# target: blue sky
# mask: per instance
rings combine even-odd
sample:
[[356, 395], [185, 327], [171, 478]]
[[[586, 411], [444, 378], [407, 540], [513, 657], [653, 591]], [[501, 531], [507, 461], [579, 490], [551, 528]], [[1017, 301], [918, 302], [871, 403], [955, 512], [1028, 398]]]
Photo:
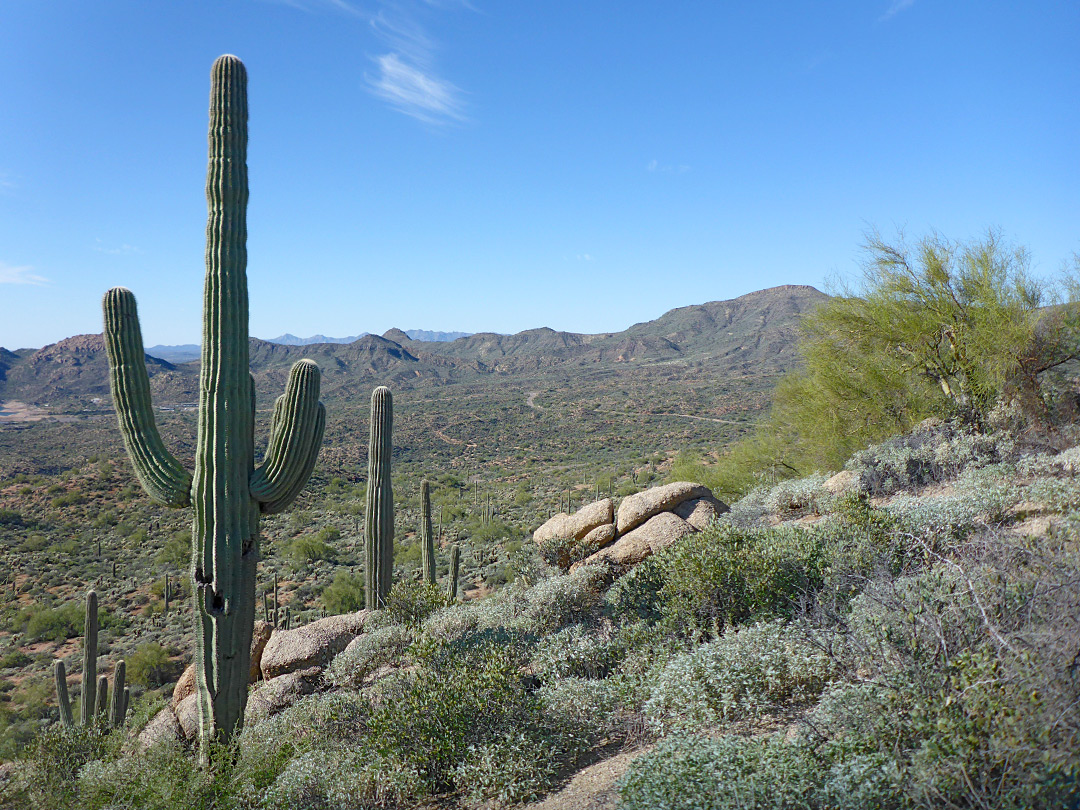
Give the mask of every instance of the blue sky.
[[75, 334], [100, 331], [100, 296], [112, 285], [128, 286], [138, 296], [146, 345], [198, 341], [204, 251], [206, 134], [210, 64], [222, 52], [241, 56], [249, 71], [250, 136], [249, 279], [253, 336], [380, 333], [391, 327], [510, 332], [540, 326], [583, 332], [616, 331], [680, 305], [723, 299], [782, 283], [823, 285], [830, 276], [857, 273], [862, 235], [870, 227], [917, 236], [933, 228], [954, 239], [972, 238], [993, 225], [1031, 249], [1034, 270], [1050, 276], [1080, 247], [1080, 3], [887, 0], [836, 2], [620, 2], [484, 0], [3, 0], [0, 9], [0, 346], [35, 347]]

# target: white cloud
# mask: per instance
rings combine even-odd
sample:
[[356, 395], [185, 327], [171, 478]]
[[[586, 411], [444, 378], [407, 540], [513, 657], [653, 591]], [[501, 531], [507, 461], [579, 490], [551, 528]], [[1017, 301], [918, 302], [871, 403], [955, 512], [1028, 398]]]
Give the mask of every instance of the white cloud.
[[886, 21], [898, 14], [914, 5], [915, 0], [892, 0], [888, 9], [880, 18], [881, 21]]
[[34, 285], [38, 286], [48, 284], [49, 280], [41, 276], [32, 273], [33, 268], [30, 266], [12, 266], [0, 261], [0, 284], [15, 284]]
[[427, 123], [438, 123], [450, 120], [463, 120], [457, 87], [433, 74], [426, 72], [416, 64], [410, 64], [396, 53], [389, 53], [373, 58], [379, 69], [378, 75], [365, 77], [373, 92], [389, 102], [400, 111]]
[[262, 0], [264, 1], [286, 6], [307, 12], [315, 12], [325, 10], [334, 10], [356, 16], [362, 16], [362, 12], [346, 0]]
[[[371, 92], [387, 101], [399, 111], [430, 124], [439, 124], [465, 120], [460, 88], [437, 74], [434, 57], [438, 47], [418, 20], [421, 11], [416, 2], [383, 0], [381, 10], [371, 18], [370, 23], [375, 34], [390, 50], [373, 58], [378, 71], [364, 76]], [[422, 0], [422, 5], [438, 9], [449, 5], [471, 8], [467, 3], [458, 1]]]

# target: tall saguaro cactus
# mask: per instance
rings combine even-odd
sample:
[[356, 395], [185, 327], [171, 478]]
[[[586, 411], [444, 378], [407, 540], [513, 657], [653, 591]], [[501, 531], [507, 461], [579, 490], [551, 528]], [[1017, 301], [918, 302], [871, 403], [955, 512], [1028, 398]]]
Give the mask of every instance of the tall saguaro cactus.
[[392, 432], [392, 397], [390, 389], [381, 385], [373, 391], [371, 399], [370, 436], [368, 459], [368, 476], [365, 517], [365, 605], [372, 609], [382, 607], [390, 591], [393, 565], [394, 508], [391, 478]]
[[430, 484], [427, 479], [423, 479], [420, 486], [421, 508], [421, 524], [420, 531], [423, 581], [427, 584], [434, 585], [436, 581], [436, 570], [434, 550], [434, 538], [432, 530], [430, 491]]
[[83, 727], [88, 727], [92, 724], [95, 713], [96, 698], [98, 635], [98, 605], [97, 594], [93, 589], [87, 593], [85, 610], [82, 688], [81, 720]]
[[304, 486], [317, 458], [325, 422], [325, 409], [319, 401], [319, 368], [310, 360], [297, 361], [290, 373], [285, 394], [278, 398], [271, 418], [270, 441], [263, 465], [254, 468], [254, 395], [248, 356], [248, 303], [246, 273], [247, 135], [246, 71], [240, 59], [227, 55], [215, 60], [211, 76], [209, 156], [206, 190], [208, 211], [198, 431], [194, 473], [190, 475], [165, 447], [155, 426], [135, 301], [130, 291], [116, 287], [104, 295], [105, 333], [113, 395], [125, 444], [139, 479], [152, 498], [170, 506], [194, 507], [192, 571], [196, 648], [196, 675], [201, 741], [206, 752], [210, 741], [226, 741], [242, 727], [247, 695], [255, 606], [255, 576], [259, 547], [259, 515], [284, 510]]

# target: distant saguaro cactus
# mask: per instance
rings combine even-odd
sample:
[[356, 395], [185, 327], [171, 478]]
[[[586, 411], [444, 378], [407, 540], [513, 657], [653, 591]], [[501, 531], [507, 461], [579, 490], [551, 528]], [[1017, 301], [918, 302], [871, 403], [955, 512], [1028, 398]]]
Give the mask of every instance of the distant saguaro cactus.
[[70, 727], [74, 724], [69, 694], [66, 681], [66, 669], [63, 660], [56, 660], [54, 663], [54, 675], [61, 722], [63, 726]]
[[246, 276], [247, 134], [247, 73], [240, 59], [226, 55], [215, 61], [212, 70], [207, 184], [208, 213], [198, 428], [194, 474], [189, 474], [164, 446], [155, 424], [134, 295], [124, 288], [114, 288], [104, 295], [106, 345], [110, 363], [110, 381], [123, 438], [138, 477], [151, 498], [170, 506], [193, 506], [193, 548], [191, 576], [195, 618], [196, 672], [201, 744], [205, 759], [211, 741], [225, 742], [242, 727], [247, 695], [255, 606], [255, 573], [259, 550], [259, 514], [282, 511], [302, 489], [316, 461], [325, 423], [325, 407], [318, 401], [320, 378], [318, 367], [307, 359], [293, 365], [285, 391], [273, 407], [268, 450], [262, 467], [254, 468], [254, 395], [248, 356], [248, 301]]
[[394, 507], [391, 477], [392, 431], [393, 410], [391, 389], [380, 385], [372, 392], [371, 405], [367, 494], [365, 516], [365, 601], [368, 608], [382, 608], [391, 588], [393, 568]]
[[436, 579], [436, 568], [434, 550], [434, 539], [432, 528], [430, 493], [430, 482], [425, 478], [420, 484], [421, 504], [421, 520], [420, 535], [422, 547], [421, 552], [423, 572], [423, 581], [427, 584], [435, 585]]
[[447, 584], [447, 597], [451, 600], [456, 600], [458, 596], [458, 587], [460, 556], [460, 550], [458, 545], [454, 544], [451, 548], [450, 553], [450, 561]]

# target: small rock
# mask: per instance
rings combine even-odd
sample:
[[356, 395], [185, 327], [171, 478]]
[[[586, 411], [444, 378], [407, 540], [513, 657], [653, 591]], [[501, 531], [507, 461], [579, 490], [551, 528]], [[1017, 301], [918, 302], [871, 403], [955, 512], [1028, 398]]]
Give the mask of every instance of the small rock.
[[698, 530], [703, 530], [722, 514], [730, 511], [728, 505], [712, 496], [707, 496], [700, 498], [688, 500], [681, 503], [673, 510], [674, 514], [685, 520], [693, 527]]
[[838, 496], [857, 488], [859, 484], [859, 476], [851, 470], [844, 470], [835, 474], [825, 481], [822, 487], [832, 495]]
[[653, 517], [637, 528], [619, 537], [614, 544], [595, 553], [571, 567], [571, 572], [582, 565], [607, 563], [618, 569], [624, 570], [637, 564], [649, 556], [673, 544], [680, 538], [697, 530], [686, 521], [671, 512], [663, 512]]
[[676, 482], [668, 485], [652, 488], [625, 498], [619, 506], [616, 523], [618, 535], [621, 536], [634, 529], [659, 513], [669, 511], [685, 501], [706, 497], [712, 497], [712, 493], [707, 487], [689, 482]]
[[154, 716], [138, 736], [138, 745], [141, 750], [145, 750], [163, 742], [180, 742], [183, 738], [181, 727], [176, 716], [170, 707], [165, 707]]
[[581, 542], [581, 546], [592, 547], [599, 549], [606, 547], [615, 541], [616, 535], [616, 529], [614, 523], [609, 523], [598, 526], [585, 535]]
[[323, 671], [322, 667], [310, 667], [305, 669], [291, 672], [263, 683], [250, 695], [245, 713], [245, 722], [253, 724], [272, 716], [294, 704], [302, 697], [313, 693], [319, 684]]
[[570, 538], [581, 540], [594, 529], [604, 524], [614, 523], [614, 509], [613, 502], [609, 497], [587, 505], [572, 515], [561, 513], [556, 515], [539, 527], [534, 533], [535, 542], [540, 543], [556, 538]]
[[293, 671], [302, 670], [315, 666], [324, 667], [347, 646], [351, 640], [361, 633], [370, 611], [362, 610], [354, 613], [328, 617], [298, 628], [289, 630], [275, 630], [262, 651], [261, 668], [264, 679], [269, 680]]

